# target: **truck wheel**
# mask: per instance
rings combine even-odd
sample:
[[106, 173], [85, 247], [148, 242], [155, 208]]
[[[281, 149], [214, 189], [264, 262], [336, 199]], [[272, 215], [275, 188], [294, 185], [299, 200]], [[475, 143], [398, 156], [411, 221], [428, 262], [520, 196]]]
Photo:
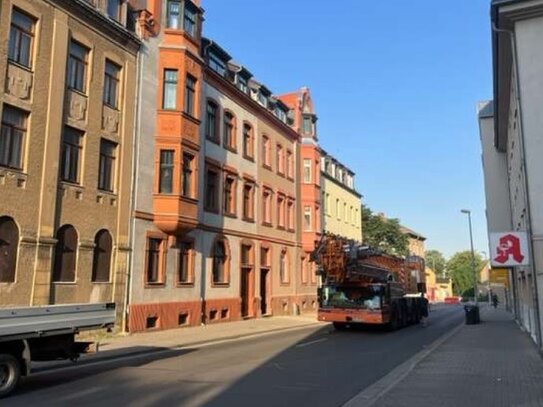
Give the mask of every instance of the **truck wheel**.
[[10, 394], [14, 390], [18, 383], [21, 375], [21, 367], [19, 362], [16, 358], [9, 354], [0, 354], [0, 399]]
[[333, 325], [336, 330], [341, 331], [346, 330], [347, 328], [347, 324], [339, 322], [333, 322]]

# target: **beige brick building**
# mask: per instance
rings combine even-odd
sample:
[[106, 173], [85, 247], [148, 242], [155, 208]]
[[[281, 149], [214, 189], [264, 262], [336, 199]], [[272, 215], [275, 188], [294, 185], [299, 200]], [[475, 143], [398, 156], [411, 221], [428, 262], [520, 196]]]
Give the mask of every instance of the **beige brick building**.
[[129, 253], [129, 222], [136, 85], [137, 55], [140, 44], [134, 32], [136, 23], [126, 1], [38, 0], [2, 0], [0, 8], [0, 86], [3, 90], [0, 105], [1, 126], [0, 145], [0, 305], [28, 305], [116, 301], [122, 310]]

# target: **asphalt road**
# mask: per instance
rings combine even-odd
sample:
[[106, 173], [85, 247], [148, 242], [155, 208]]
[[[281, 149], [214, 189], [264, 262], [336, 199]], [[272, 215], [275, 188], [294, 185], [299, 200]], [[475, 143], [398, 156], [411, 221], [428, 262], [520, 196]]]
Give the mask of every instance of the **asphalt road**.
[[329, 326], [280, 333], [209, 346], [158, 352], [154, 354], [111, 361], [106, 363], [39, 373], [24, 380], [20, 389], [11, 397], [0, 401], [0, 406], [100, 406], [206, 406], [235, 407], [300, 406], [323, 407], [340, 406], [368, 386], [454, 328], [463, 321], [463, 309], [458, 306], [445, 306], [431, 312], [428, 327], [413, 326], [394, 332], [368, 328], [338, 332]]

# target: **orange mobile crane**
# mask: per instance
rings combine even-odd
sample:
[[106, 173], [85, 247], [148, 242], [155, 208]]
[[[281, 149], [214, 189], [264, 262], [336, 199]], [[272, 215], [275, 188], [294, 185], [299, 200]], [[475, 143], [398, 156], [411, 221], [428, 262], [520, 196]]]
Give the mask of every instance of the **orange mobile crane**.
[[424, 258], [413, 256], [403, 258], [385, 254], [381, 251], [364, 246], [331, 234], [325, 234], [317, 245], [312, 257], [317, 266], [317, 271], [322, 280], [318, 291], [319, 301], [318, 320], [332, 322], [337, 330], [353, 324], [375, 324], [388, 325], [392, 330], [414, 323], [419, 323], [425, 306], [425, 273]]

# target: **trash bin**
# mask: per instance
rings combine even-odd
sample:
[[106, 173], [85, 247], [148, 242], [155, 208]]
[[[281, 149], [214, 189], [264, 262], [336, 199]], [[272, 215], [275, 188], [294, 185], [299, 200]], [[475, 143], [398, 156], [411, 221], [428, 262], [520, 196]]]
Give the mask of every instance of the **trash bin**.
[[464, 306], [466, 322], [467, 325], [476, 324], [480, 323], [479, 307], [476, 305], [468, 305]]

